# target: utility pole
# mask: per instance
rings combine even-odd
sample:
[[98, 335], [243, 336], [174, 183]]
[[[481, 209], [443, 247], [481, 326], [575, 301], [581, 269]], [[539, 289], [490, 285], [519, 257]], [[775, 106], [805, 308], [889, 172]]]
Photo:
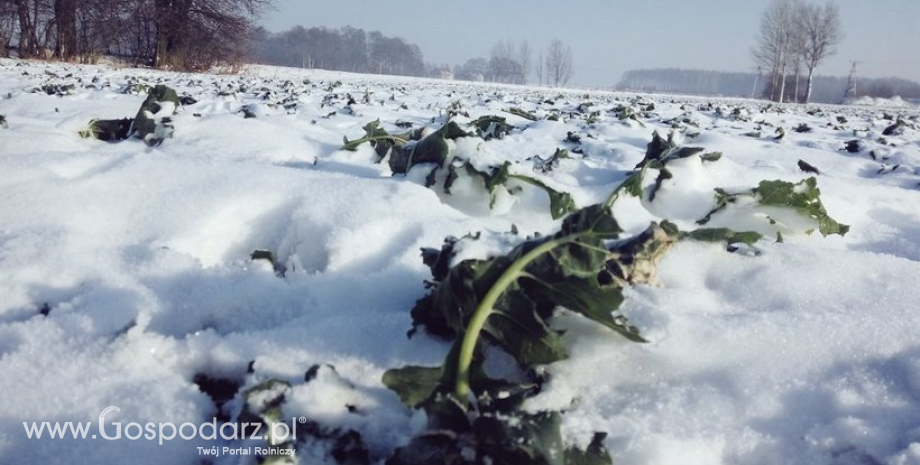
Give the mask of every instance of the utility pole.
[[847, 99], [856, 97], [856, 81], [857, 65], [862, 62], [854, 60], [852, 62], [852, 66], [847, 85], [843, 101], [846, 102]]

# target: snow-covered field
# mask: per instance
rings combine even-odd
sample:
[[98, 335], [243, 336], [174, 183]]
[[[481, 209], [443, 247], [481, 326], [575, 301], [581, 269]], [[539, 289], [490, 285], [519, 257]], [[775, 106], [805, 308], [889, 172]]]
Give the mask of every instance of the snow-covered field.
[[[752, 248], [730, 253], [723, 244], [681, 241], [659, 262], [658, 285], [628, 287], [622, 310], [650, 342], [638, 345], [570, 314], [554, 320], [571, 352], [570, 359], [547, 366], [550, 381], [526, 408], [563, 410], [563, 432], [567, 442], [582, 443], [595, 431], [607, 431], [606, 444], [617, 464], [920, 464], [920, 126], [917, 109], [771, 105], [766, 102], [698, 99], [499, 86], [255, 67], [238, 76], [200, 75], [0, 60], [0, 110], [9, 128], [0, 128], [0, 463], [255, 464], [255, 456], [204, 457], [198, 447], [241, 447], [246, 441], [119, 439], [29, 439], [24, 422], [94, 422], [108, 405], [120, 408], [104, 417], [107, 424], [209, 422], [214, 415], [236, 418], [244, 390], [272, 377], [292, 383], [282, 408], [284, 417], [305, 416], [322, 427], [351, 429], [361, 434], [373, 462], [382, 462], [425, 424], [380, 382], [385, 370], [407, 364], [438, 365], [450, 346], [421, 332], [409, 339], [410, 309], [425, 293], [430, 273], [418, 249], [440, 246], [445, 237], [479, 233], [455, 260], [505, 252], [532, 233], [551, 234], [559, 228], [543, 191], [522, 183], [513, 193], [499, 189], [493, 207], [480, 179], [461, 175], [450, 192], [424, 186], [430, 164], [395, 177], [369, 144], [341, 151], [343, 140], [364, 137], [363, 125], [378, 119], [391, 134], [401, 126], [441, 128], [450, 113], [461, 127], [484, 115], [504, 116], [514, 128], [502, 139], [467, 137], [447, 141], [451, 154], [484, 171], [510, 160], [510, 172], [530, 176], [571, 197], [579, 208], [603, 201], [639, 163], [654, 132], [723, 155], [717, 162], [677, 164], [654, 200], [627, 198], [614, 210], [626, 232], [639, 233], [651, 220], [667, 219], [688, 230], [714, 206], [713, 188], [754, 187], [760, 180], [805, 180], [799, 159], [817, 168], [822, 201], [833, 219], [851, 226], [846, 236], [801, 233], [766, 222], [745, 225], [767, 234]], [[78, 136], [92, 119], [133, 117], [147, 94], [137, 84], [165, 84], [194, 99], [173, 117], [175, 136], [152, 148], [137, 140], [109, 143]], [[321, 443], [298, 447], [299, 464], [335, 463]], [[221, 413], [200, 386], [226, 379], [231, 393]], [[544, 171], [539, 165], [561, 147], [571, 155]], [[305, 384], [303, 374], [315, 364], [335, 366]], [[271, 251], [278, 266], [249, 258], [255, 250]], [[507, 112], [514, 107], [537, 117], [535, 122]]]

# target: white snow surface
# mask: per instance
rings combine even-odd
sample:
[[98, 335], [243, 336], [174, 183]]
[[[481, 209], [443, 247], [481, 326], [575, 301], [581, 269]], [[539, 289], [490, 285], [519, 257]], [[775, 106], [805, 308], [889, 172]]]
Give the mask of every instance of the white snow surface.
[[[27, 438], [23, 422], [94, 422], [108, 405], [121, 409], [106, 416], [106, 423], [209, 422], [218, 410], [193, 380], [197, 373], [240, 381], [244, 388], [274, 377], [293, 383], [283, 414], [359, 431], [379, 463], [418, 431], [421, 420], [380, 383], [384, 370], [409, 364], [436, 365], [444, 358], [449, 345], [421, 333], [409, 340], [410, 311], [431, 275], [419, 257], [419, 247], [439, 247], [446, 236], [482, 235], [462, 250], [463, 258], [500, 254], [533, 232], [553, 233], [560, 223], [548, 214], [548, 198], [537, 189], [499, 196], [493, 209], [476, 179], [460, 178], [451, 195], [424, 186], [425, 167], [394, 177], [366, 143], [354, 152], [340, 150], [342, 140], [363, 137], [362, 125], [377, 119], [392, 133], [398, 120], [436, 130], [457, 101], [461, 126], [484, 114], [502, 115], [518, 128], [502, 140], [461, 139], [449, 143], [452, 153], [482, 167], [512, 161], [512, 172], [527, 173], [572, 196], [579, 207], [602, 201], [642, 159], [653, 131], [666, 136], [675, 117], [686, 132], [675, 134], [686, 145], [724, 153], [720, 161], [681, 160], [654, 200], [625, 199], [615, 211], [631, 234], [661, 218], [688, 229], [712, 207], [712, 188], [751, 188], [764, 179], [802, 180], [799, 158], [819, 168], [818, 185], [830, 216], [852, 227], [846, 237], [795, 234], [796, 225], [771, 225], [761, 216], [747, 216], [748, 229], [783, 231], [784, 243], [769, 235], [755, 245], [760, 255], [729, 254], [724, 245], [682, 241], [659, 263], [659, 285], [629, 288], [623, 310], [651, 343], [636, 344], [569, 314], [555, 320], [571, 349], [571, 359], [548, 366], [549, 384], [526, 408], [563, 409], [566, 441], [584, 445], [595, 431], [607, 431], [606, 442], [617, 464], [857, 464], [920, 465], [920, 124], [915, 110], [820, 106], [780, 106], [755, 101], [690, 99], [477, 84], [251, 66], [241, 75], [190, 75], [143, 70], [0, 60], [0, 111], [10, 126], [0, 130], [0, 463], [199, 464], [199, 447], [240, 446], [231, 441]], [[174, 137], [154, 149], [135, 139], [113, 144], [78, 137], [91, 118], [132, 118], [145, 96], [122, 93], [131, 82], [162, 83], [198, 100], [177, 110]], [[549, 157], [558, 147], [581, 151], [546, 173], [535, 171], [530, 156]], [[612, 109], [623, 103], [638, 108], [655, 103], [639, 123], [619, 120]], [[544, 117], [555, 109], [570, 118], [532, 122], [502, 111], [514, 106]], [[266, 262], [248, 259], [255, 249], [270, 250], [287, 271], [279, 278]], [[45, 83], [76, 85], [63, 97], [31, 92]], [[298, 451], [300, 463], [332, 463], [321, 451]], [[588, 100], [600, 118], [590, 123], [573, 113]], [[304, 372], [314, 364], [335, 366], [305, 385]], [[215, 464], [255, 463], [255, 457], [221, 456]], [[898, 117], [908, 123], [898, 136], [881, 135]], [[859, 153], [844, 151], [846, 141], [860, 139]], [[571, 130], [583, 138], [578, 145], [563, 141]], [[240, 396], [223, 408], [232, 416]], [[787, 135], [774, 141], [774, 129], [781, 126]], [[256, 118], [243, 118], [244, 105]]]

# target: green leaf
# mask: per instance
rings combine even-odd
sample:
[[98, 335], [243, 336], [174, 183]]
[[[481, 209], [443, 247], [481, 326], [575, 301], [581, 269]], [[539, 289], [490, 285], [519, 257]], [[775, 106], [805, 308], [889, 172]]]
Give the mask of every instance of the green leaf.
[[133, 120], [129, 118], [124, 119], [104, 120], [92, 120], [86, 129], [78, 133], [82, 138], [93, 138], [104, 141], [111, 142], [116, 142], [128, 139]]
[[[510, 175], [510, 177], [526, 182], [542, 189], [547, 193], [550, 199], [550, 211], [553, 219], [558, 219], [577, 209], [573, 199], [570, 194], [558, 191], [550, 187], [544, 183], [532, 177], [520, 175]], [[510, 165], [507, 161], [505, 166]]]
[[763, 237], [760, 233], [750, 231], [744, 232], [737, 232], [727, 228], [703, 228], [690, 232], [681, 234], [681, 238], [688, 238], [699, 241], [708, 242], [725, 242], [729, 244], [741, 242], [751, 246]]
[[462, 137], [469, 137], [473, 135], [473, 134], [463, 130], [456, 122], [452, 121], [448, 121], [440, 130], [443, 138], [449, 140], [455, 140]]
[[704, 162], [714, 162], [719, 160], [722, 158], [723, 154], [722, 152], [711, 152], [703, 154], [700, 158]]
[[473, 425], [473, 434], [477, 440], [475, 450], [479, 456], [491, 458], [493, 464], [522, 465], [565, 465], [564, 445], [561, 434], [561, 415], [557, 412], [542, 412], [534, 414], [517, 414], [512, 422], [498, 417], [484, 415], [476, 419]]
[[[479, 177], [483, 179], [485, 189], [490, 193], [490, 208], [494, 207], [500, 187], [508, 190], [507, 184], [510, 179], [516, 179], [540, 188], [546, 192], [550, 199], [550, 212], [553, 219], [557, 219], [577, 209], [570, 194], [558, 191], [548, 186], [544, 183], [532, 177], [510, 173], [511, 162], [507, 161], [500, 166], [495, 168], [491, 173], [480, 171], [467, 162], [463, 165], [468, 173]], [[449, 179], [451, 186], [456, 178], [455, 175], [448, 175], [454, 179]], [[445, 187], [449, 186], [445, 182]]]
[[[715, 189], [716, 207], [697, 223], [702, 225], [708, 223], [713, 215], [727, 208], [737, 202], [739, 198], [746, 197], [753, 198], [760, 206], [788, 209], [812, 220], [816, 223], [818, 230], [825, 236], [833, 234], [845, 235], [849, 230], [849, 226], [839, 223], [829, 216], [820, 199], [820, 191], [817, 187], [817, 180], [813, 176], [797, 183], [793, 183], [781, 180], [761, 181], [757, 187], [745, 192], [730, 193], [722, 189]], [[775, 225], [776, 219], [770, 218], [770, 223]]]
[[384, 373], [382, 383], [397, 394], [403, 402], [410, 407], [415, 408], [430, 397], [441, 384], [443, 373], [443, 367], [406, 366], [401, 368], [388, 370]]
[[[571, 158], [567, 149], [558, 148], [550, 158], [545, 160], [539, 156], [531, 157], [534, 161], [535, 169], [539, 169], [544, 173], [552, 172], [559, 164], [560, 160]], [[569, 132], [569, 138], [573, 137], [571, 132]]]
[[156, 85], [149, 93], [138, 112], [132, 128], [133, 132], [149, 146], [159, 146], [164, 139], [172, 137], [173, 128], [171, 117], [175, 111], [181, 104], [178, 96], [174, 90], [164, 85]]
[[[436, 163], [435, 169], [442, 167], [449, 153], [449, 149], [446, 140], [469, 136], [456, 123], [449, 121], [436, 131], [413, 144], [401, 145], [396, 145], [389, 159], [389, 166], [394, 174], [406, 174], [413, 166], [423, 163]], [[430, 183], [429, 187], [434, 184], [433, 179], [435, 174], [433, 170], [429, 175], [428, 179]]]
[[409, 134], [390, 135], [387, 131], [379, 127], [380, 119], [367, 123], [363, 128], [365, 132], [365, 137], [351, 141], [346, 138], [344, 140], [344, 144], [341, 148], [342, 150], [353, 151], [357, 150], [357, 147], [364, 143], [370, 143], [381, 160], [387, 156], [395, 145], [405, 145], [408, 141]]
[[530, 121], [537, 121], [538, 119], [536, 115], [532, 113], [528, 112], [516, 107], [513, 107], [506, 111], [506, 112]]
[[820, 200], [820, 191], [817, 187], [817, 180], [813, 176], [795, 184], [779, 180], [771, 181], [762, 181], [754, 191], [761, 205], [790, 208], [818, 222], [818, 229], [824, 237], [832, 234], [845, 235], [849, 230], [849, 226], [841, 224], [830, 217]]
[[636, 170], [628, 176], [618, 189], [624, 190], [628, 194], [632, 196], [641, 198], [643, 196], [642, 181], [642, 170]]
[[495, 313], [486, 323], [485, 330], [492, 340], [506, 351], [521, 365], [528, 366], [553, 363], [567, 358], [568, 353], [559, 333], [551, 329], [538, 312], [536, 303], [526, 293], [512, 290], [503, 295]]

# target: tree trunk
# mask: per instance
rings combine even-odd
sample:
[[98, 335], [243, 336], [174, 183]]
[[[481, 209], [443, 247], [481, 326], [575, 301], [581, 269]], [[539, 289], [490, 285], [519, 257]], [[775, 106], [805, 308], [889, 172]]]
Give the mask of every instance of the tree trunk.
[[184, 68], [186, 64], [183, 57], [183, 49], [185, 45], [184, 37], [186, 22], [191, 3], [187, 0], [155, 0], [155, 7], [156, 49], [153, 62], [155, 67], [161, 67], [170, 66]]
[[55, 52], [56, 56], [63, 60], [72, 60], [77, 54], [76, 10], [75, 0], [54, 0], [54, 7], [55, 21], [57, 28], [57, 44]]
[[786, 79], [785, 70], [780, 72], [780, 86], [778, 98], [778, 102], [783, 103], [784, 101], [785, 93]]
[[25, 58], [33, 56], [37, 53], [36, 47], [37, 41], [35, 26], [32, 22], [28, 6], [24, 0], [17, 0], [16, 4], [19, 24], [19, 29], [18, 52], [20, 58]]
[[813, 87], [813, 68], [811, 68], [808, 73], [806, 93], [805, 96], [804, 103], [810, 103]]

